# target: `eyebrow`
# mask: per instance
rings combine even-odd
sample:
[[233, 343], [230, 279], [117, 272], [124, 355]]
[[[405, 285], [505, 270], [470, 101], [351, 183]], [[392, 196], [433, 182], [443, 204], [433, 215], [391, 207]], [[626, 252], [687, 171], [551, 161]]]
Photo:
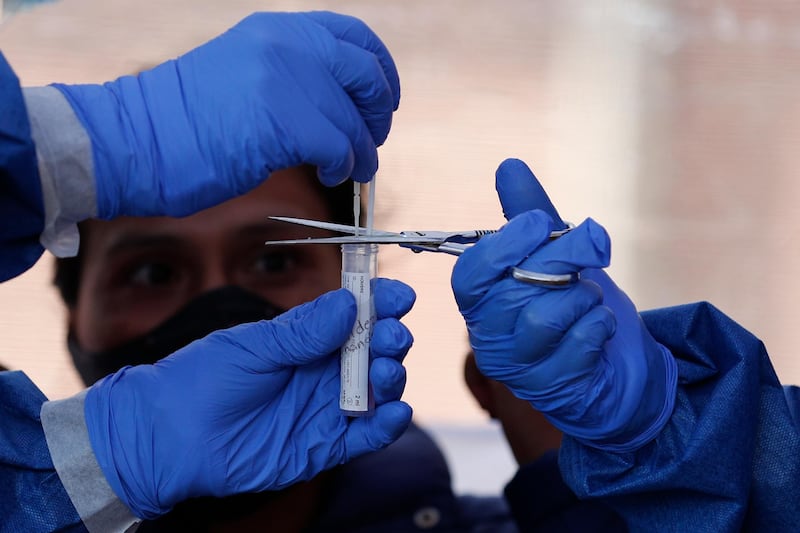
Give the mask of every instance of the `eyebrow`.
[[123, 234], [114, 239], [104, 252], [104, 256], [111, 257], [121, 252], [129, 251], [133, 249], [162, 248], [167, 247], [182, 247], [182, 239], [174, 235], [158, 234]]
[[[333, 233], [328, 231], [269, 220], [247, 225], [237, 229], [230, 237], [231, 239], [254, 238], [259, 238], [270, 241], [276, 234], [282, 238], [292, 238], [315, 237], [333, 235]], [[180, 236], [168, 234], [144, 234], [129, 232], [131, 233], [123, 233], [116, 237], [104, 251], [105, 257], [112, 257], [122, 252], [140, 249], [168, 248], [172, 249], [184, 247], [186, 242]]]

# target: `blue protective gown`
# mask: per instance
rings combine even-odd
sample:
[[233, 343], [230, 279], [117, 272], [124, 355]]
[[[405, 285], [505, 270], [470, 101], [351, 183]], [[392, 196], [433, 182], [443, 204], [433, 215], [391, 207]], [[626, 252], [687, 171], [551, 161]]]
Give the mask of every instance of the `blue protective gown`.
[[[59, 479], [50, 457], [40, 419], [40, 410], [47, 397], [21, 372], [0, 372], [0, 531], [40, 532], [46, 531], [81, 532], [86, 531]], [[25, 271], [37, 261], [44, 250], [37, 239], [45, 223], [34, 147], [19, 83], [4, 57], [0, 53], [0, 219], [0, 282], [9, 279]]]
[[550, 533], [592, 533], [622, 533], [628, 531], [624, 520], [609, 506], [599, 500], [579, 500], [575, 494], [566, 484], [559, 469], [557, 452], [548, 452], [538, 460], [520, 468], [510, 482], [506, 485], [504, 493], [516, 525], [521, 532]]
[[0, 216], [3, 220], [0, 224], [0, 281], [5, 281], [23, 272], [32, 266], [42, 254], [44, 249], [38, 240], [44, 225], [44, 211], [34, 145], [19, 82], [2, 54], [0, 52]]
[[46, 442], [40, 419], [40, 410], [46, 398], [22, 372], [0, 372], [0, 532], [18, 532], [33, 533], [57, 531], [62, 532], [82, 532], [86, 531], [54, 468]]
[[670, 349], [678, 362], [679, 380], [675, 410], [667, 425], [655, 440], [634, 453], [622, 454], [605, 453], [582, 445], [571, 439], [564, 439], [559, 463], [565, 479], [580, 497], [601, 497], [625, 517], [632, 531], [715, 532], [795, 532], [800, 530], [800, 438], [796, 415], [800, 393], [796, 387], [781, 387], [762, 342], [708, 303], [697, 303], [641, 313], [654, 338]]

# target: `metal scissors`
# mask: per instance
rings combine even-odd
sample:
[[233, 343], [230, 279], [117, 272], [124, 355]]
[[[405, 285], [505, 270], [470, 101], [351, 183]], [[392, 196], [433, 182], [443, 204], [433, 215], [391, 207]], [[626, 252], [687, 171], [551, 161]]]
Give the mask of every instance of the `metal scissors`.
[[[498, 230], [436, 231], [409, 231], [393, 232], [300, 218], [277, 216], [270, 216], [269, 219], [290, 223], [347, 234], [345, 236], [266, 241], [265, 245], [292, 244], [397, 244], [402, 247], [407, 248], [417, 253], [425, 251], [445, 253], [458, 256], [484, 236], [494, 233]], [[554, 288], [563, 288], [571, 286], [580, 279], [579, 273], [559, 274], [550, 274], [525, 270], [514, 266], [511, 272], [513, 278], [527, 283]], [[558, 238], [572, 230], [575, 226], [569, 223], [567, 228], [551, 232], [550, 240]]]

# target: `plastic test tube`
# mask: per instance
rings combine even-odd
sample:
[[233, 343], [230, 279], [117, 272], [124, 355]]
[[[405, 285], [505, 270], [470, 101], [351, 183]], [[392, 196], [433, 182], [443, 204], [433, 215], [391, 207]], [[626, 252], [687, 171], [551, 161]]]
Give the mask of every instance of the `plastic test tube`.
[[350, 336], [341, 349], [341, 378], [340, 409], [346, 416], [366, 416], [374, 413], [374, 400], [368, 378], [369, 370], [369, 351], [371, 334], [376, 318], [371, 280], [377, 275], [377, 243], [342, 244], [342, 287], [347, 288], [355, 296], [357, 304], [357, 318]]

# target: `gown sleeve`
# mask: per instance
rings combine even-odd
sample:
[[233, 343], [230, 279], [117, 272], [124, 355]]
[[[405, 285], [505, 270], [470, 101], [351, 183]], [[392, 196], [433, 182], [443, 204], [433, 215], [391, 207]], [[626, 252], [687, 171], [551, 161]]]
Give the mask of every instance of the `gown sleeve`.
[[9, 532], [23, 531], [34, 533], [45, 532], [82, 533], [87, 531], [63, 486], [51, 459], [40, 419], [40, 410], [46, 398], [32, 382], [21, 372], [0, 372], [0, 465], [0, 531]]
[[796, 388], [784, 388], [779, 382], [762, 342], [708, 303], [697, 303], [641, 313], [654, 338], [670, 349], [677, 361], [679, 378], [675, 409], [668, 423], [656, 439], [635, 452], [616, 455], [587, 447], [569, 438], [564, 439], [559, 463], [566, 480], [580, 498], [600, 498], [616, 509], [634, 531], [795, 531], [800, 520], [800, 440], [795, 414], [799, 397]]
[[38, 240], [44, 226], [44, 211], [40, 179], [38, 174], [36, 154], [24, 101], [18, 79], [0, 52], [0, 281], [5, 281], [18, 275], [30, 268], [39, 258], [45, 250]]

